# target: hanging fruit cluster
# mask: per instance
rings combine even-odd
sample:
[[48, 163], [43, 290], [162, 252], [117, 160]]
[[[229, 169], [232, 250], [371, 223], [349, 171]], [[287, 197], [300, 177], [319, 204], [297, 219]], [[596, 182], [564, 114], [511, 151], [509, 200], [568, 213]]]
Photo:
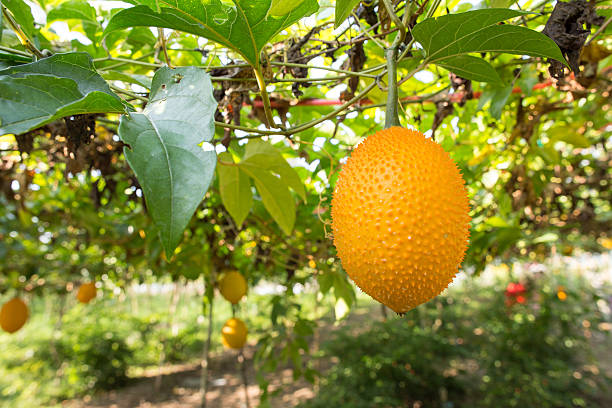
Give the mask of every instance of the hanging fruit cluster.
[[[247, 289], [247, 283], [243, 275], [235, 270], [224, 274], [219, 283], [219, 290], [222, 296], [233, 305], [237, 305], [240, 300], [246, 295]], [[245, 345], [248, 332], [246, 325], [240, 318], [232, 317], [226, 321], [222, 330], [222, 342], [226, 347], [234, 349], [240, 349]]]
[[[29, 318], [29, 309], [25, 302], [20, 297], [16, 297], [3, 304], [0, 310], [0, 327], [5, 331], [9, 333], [15, 333], [23, 327]], [[76, 296], [79, 302], [86, 304], [96, 297], [97, 291], [94, 281], [83, 284], [80, 286]]]

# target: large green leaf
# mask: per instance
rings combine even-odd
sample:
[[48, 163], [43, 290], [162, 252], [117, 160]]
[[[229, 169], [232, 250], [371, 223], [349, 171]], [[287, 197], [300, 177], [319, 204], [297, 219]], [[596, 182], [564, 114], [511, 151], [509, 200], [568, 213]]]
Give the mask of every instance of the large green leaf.
[[220, 162], [217, 170], [219, 177], [219, 184], [221, 200], [238, 227], [240, 227], [249, 213], [251, 209], [253, 201], [250, 181], [248, 175], [241, 171], [238, 165], [234, 164], [231, 153], [225, 152], [219, 155]]
[[144, 193], [148, 209], [159, 231], [162, 244], [169, 259], [182, 238], [183, 232], [195, 210], [202, 200], [214, 175], [216, 156], [214, 150], [205, 150], [199, 146], [202, 142], [211, 140], [214, 134], [214, 114], [217, 104], [213, 96], [212, 83], [208, 74], [195, 67], [172, 69], [165, 67], [158, 70], [153, 78], [150, 101], [143, 112], [122, 117], [119, 128], [119, 134], [122, 140], [130, 146], [124, 150], [127, 161], [136, 174]]
[[[507, 24], [498, 24], [508, 19], [522, 15], [527, 13], [521, 11], [491, 8], [471, 11], [427, 19], [416, 25], [412, 31], [414, 37], [422, 46], [426, 53], [428, 62], [446, 65], [450, 70], [457, 57], [476, 52], [495, 52], [551, 58], [566, 63], [557, 45], [546, 35], [524, 27]], [[492, 67], [485, 67], [486, 63], [477, 65], [471, 63], [471, 69], [467, 72], [455, 72], [460, 75], [465, 74], [472, 75], [483, 80], [490, 75]], [[465, 59], [462, 65], [453, 67], [460, 70], [465, 64]]]
[[120, 98], [115, 95], [101, 76], [96, 72], [90, 56], [85, 53], [65, 53], [52, 56], [33, 63], [12, 67], [0, 71], [0, 134], [11, 133], [19, 134], [33, 129], [60, 118], [78, 114], [114, 112], [122, 114], [125, 110]]
[[287, 162], [276, 148], [269, 143], [258, 139], [250, 141], [246, 146], [244, 158], [240, 163], [241, 166], [256, 167], [263, 170], [267, 170], [272, 172], [279, 176], [281, 182], [288, 186], [293, 190], [304, 200], [306, 200], [306, 194], [304, 186], [298, 174]]
[[288, 187], [268, 171], [255, 166], [244, 166], [242, 161], [239, 168], [250, 176], [254, 180], [256, 188], [260, 195], [265, 208], [286, 234], [290, 234], [295, 223], [296, 213], [294, 202]]
[[139, 26], [151, 26], [168, 28], [202, 36], [239, 52], [251, 65], [258, 66], [261, 51], [271, 38], [283, 29], [296, 22], [301, 18], [318, 10], [317, 0], [306, 0], [287, 14], [282, 16], [268, 15], [272, 0], [253, 1], [249, 0], [234, 0], [231, 6], [227, 1], [213, 0], [133, 0], [137, 6], [123, 10], [113, 16], [105, 30], [105, 34], [116, 30]]
[[335, 8], [335, 28], [339, 27], [342, 23], [350, 14], [354, 7], [358, 4], [360, 0], [337, 0]]

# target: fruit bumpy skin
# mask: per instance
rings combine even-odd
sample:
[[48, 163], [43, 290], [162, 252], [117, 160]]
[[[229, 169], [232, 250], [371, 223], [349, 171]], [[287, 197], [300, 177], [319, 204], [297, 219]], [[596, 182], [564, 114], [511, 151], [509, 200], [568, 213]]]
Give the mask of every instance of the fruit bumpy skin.
[[5, 303], [0, 310], [0, 327], [5, 331], [9, 333], [13, 333], [19, 330], [25, 323], [29, 316], [28, 306], [19, 298], [13, 298], [13, 299]]
[[470, 216], [467, 192], [461, 173], [449, 155], [436, 143], [419, 132], [398, 127], [393, 127], [376, 133], [359, 144], [341, 170], [332, 199], [332, 227], [335, 245], [343, 267], [351, 279], [366, 293], [398, 313], [403, 313], [439, 295], [455, 277], [468, 245]]

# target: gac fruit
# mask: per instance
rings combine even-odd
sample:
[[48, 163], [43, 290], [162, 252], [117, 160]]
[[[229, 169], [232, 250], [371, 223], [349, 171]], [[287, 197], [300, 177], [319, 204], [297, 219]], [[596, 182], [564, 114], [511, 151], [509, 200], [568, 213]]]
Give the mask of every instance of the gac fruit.
[[5, 331], [9, 333], [13, 333], [19, 330], [26, 322], [29, 316], [29, 311], [27, 305], [19, 298], [13, 298], [13, 299], [5, 303], [0, 310], [0, 327]]
[[247, 283], [243, 275], [236, 271], [230, 271], [232, 272], [225, 273], [219, 283], [219, 290], [222, 296], [227, 300], [233, 304], [237, 304], [245, 295], [247, 291]]
[[89, 302], [96, 297], [97, 292], [94, 281], [93, 282], [85, 283], [80, 286], [77, 293], [77, 297], [78, 301], [85, 304]]
[[339, 174], [332, 200], [332, 227], [334, 244], [343, 267], [351, 279], [366, 293], [398, 313], [403, 313], [439, 295], [453, 280], [463, 259], [468, 246], [470, 217], [467, 191], [461, 173], [448, 153], [439, 145], [419, 132], [398, 127], [393, 127], [375, 133], [357, 146]]
[[234, 349], [240, 349], [245, 345], [248, 332], [247, 328], [244, 322], [237, 318], [231, 318], [227, 320], [222, 330], [222, 342], [226, 347]]

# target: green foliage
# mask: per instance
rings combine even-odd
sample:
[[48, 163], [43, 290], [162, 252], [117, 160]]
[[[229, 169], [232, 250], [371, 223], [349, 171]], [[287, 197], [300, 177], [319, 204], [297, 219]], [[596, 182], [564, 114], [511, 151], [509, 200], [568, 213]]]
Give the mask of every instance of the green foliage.
[[321, 378], [321, 391], [313, 400], [301, 405], [307, 407], [345, 406], [350, 407], [379, 407], [411, 405], [420, 401], [424, 406], [486, 407], [511, 406], [567, 407], [592, 406], [612, 383], [605, 375], [600, 375], [592, 354], [592, 338], [608, 334], [599, 330], [598, 325], [606, 319], [596, 304], [604, 290], [593, 288], [585, 278], [576, 276], [546, 275], [527, 281], [526, 304], [508, 302], [510, 298], [504, 295], [505, 279], [490, 286], [471, 284], [407, 313], [404, 317], [395, 317], [362, 330], [354, 325], [341, 330], [325, 345], [322, 360], [336, 362]]
[[354, 7], [358, 4], [360, 0], [337, 0], [335, 8], [335, 28], [339, 27], [349, 16]]
[[239, 167], [235, 164], [231, 153], [224, 152], [219, 155], [220, 162], [217, 168], [219, 179], [219, 185], [221, 200], [238, 227], [241, 227], [251, 209], [253, 201], [253, 197], [248, 175], [239, 169]]
[[[129, 320], [129, 316], [121, 315], [109, 310], [106, 314], [95, 316], [72, 315], [66, 324], [68, 328], [63, 334], [57, 348], [59, 360], [65, 362], [64, 373], [69, 383], [81, 382], [87, 385], [89, 389], [113, 389], [126, 384], [128, 366], [131, 361], [133, 350], [128, 346], [126, 337], [130, 332], [125, 322]], [[123, 327], [117, 324], [123, 320]]]
[[412, 31], [414, 37], [423, 47], [427, 54], [426, 61], [439, 64], [462, 76], [473, 80], [487, 82], [499, 82], [500, 78], [495, 71], [486, 61], [477, 59], [466, 54], [478, 52], [497, 52], [553, 58], [561, 62], [566, 63], [557, 45], [548, 37], [543, 34], [521, 26], [505, 24], [499, 25], [502, 21], [525, 14], [524, 12], [506, 9], [482, 9], [462, 13], [443, 16], [433, 19], [427, 19], [416, 25]]
[[103, 112], [117, 112], [122, 113], [125, 109], [118, 96], [112, 93], [108, 85], [95, 70], [91, 57], [84, 53], [66, 53], [53, 56], [34, 63], [17, 66], [0, 71], [0, 126], [0, 134], [11, 133], [22, 133], [67, 116]]
[[[322, 315], [319, 302], [332, 309], [339, 325], [356, 304], [355, 289], [342, 269], [330, 235], [330, 201], [339, 170], [356, 144], [384, 126], [387, 69], [384, 52], [402, 31], [375, 9], [381, 2], [335, 1], [314, 1], [136, 1], [123, 10], [78, 0], [38, 1], [48, 19], [34, 26], [27, 2], [11, 0], [2, 21], [0, 74], [0, 290], [4, 296], [23, 294], [36, 300], [65, 294], [66, 284], [95, 279], [110, 283], [121, 297], [133, 283], [192, 280], [205, 283], [205, 298], [214, 301], [214, 277], [227, 267], [241, 270], [251, 286], [264, 282], [279, 290], [259, 302], [250, 297], [241, 312], [253, 320], [253, 338], [261, 338], [256, 361], [264, 374], [287, 364], [312, 381], [315, 371], [307, 357], [316, 322]], [[392, 1], [398, 18], [408, 17], [409, 27], [397, 61], [401, 123], [429, 134], [449, 153], [463, 172], [470, 198], [472, 222], [471, 242], [463, 267], [476, 277], [491, 261], [522, 259], [541, 261], [552, 252], [602, 251], [610, 246], [611, 195], [609, 82], [605, 68], [611, 65], [609, 27], [592, 40], [599, 55], [582, 58], [580, 71], [550, 80], [548, 58], [563, 59], [557, 46], [539, 32], [552, 13], [554, 2], [521, 3], [521, 11], [512, 1], [424, 3]], [[189, 358], [204, 342], [203, 328], [195, 320], [210, 303], [192, 301], [190, 326], [170, 330], [163, 310], [143, 314], [116, 327], [90, 328], [93, 334], [111, 333], [108, 342], [65, 324], [66, 351], [79, 342], [95, 342], [137, 367], [158, 364], [163, 351], [169, 360]], [[54, 381], [59, 365], [48, 353], [53, 340], [48, 325], [39, 342], [28, 339], [21, 350], [14, 342], [1, 354], [14, 354], [2, 395], [37, 394], [39, 387], [57, 385], [55, 397], [73, 395]], [[443, 313], [468, 321], [465, 339], [474, 339], [472, 321], [503, 319], [486, 325], [528, 347], [526, 334], [502, 317], [503, 298], [473, 302], [499, 315], [483, 316], [470, 307], [458, 311], [444, 305]], [[505, 374], [523, 385], [518, 364], [494, 349], [492, 340], [481, 347], [514, 371], [493, 373], [485, 388], [453, 393], [459, 401], [486, 392], [528, 405], [521, 397], [503, 394]], [[407, 329], [427, 353], [426, 335], [446, 354], [474, 348], [449, 344], [462, 327], [430, 329], [435, 319], [426, 305], [422, 322]], [[75, 360], [65, 357], [74, 374], [73, 394], [84, 393], [102, 372], [85, 367], [87, 361], [102, 365], [105, 373], [114, 369], [88, 349]], [[423, 378], [407, 377], [432, 402], [443, 383], [449, 396], [463, 377], [448, 377], [434, 365]], [[550, 371], [577, 396], [561, 370], [567, 365], [553, 357]], [[85, 129], [70, 130], [71, 116], [93, 112]], [[267, 128], [264, 118], [268, 98], [278, 127]], [[392, 375], [409, 375], [377, 356]], [[43, 308], [37, 308], [30, 323], [34, 334]], [[548, 382], [543, 367], [530, 378]], [[175, 149], [176, 154], [161, 160], [154, 154]], [[73, 137], [88, 136], [78, 148], [70, 143]], [[549, 331], [561, 330], [548, 321], [537, 321]], [[42, 356], [29, 362], [25, 355], [32, 349]], [[215, 151], [223, 151], [216, 166], [218, 178], [214, 181]], [[12, 15], [23, 32], [6, 21]], [[608, 16], [597, 2], [594, 12]], [[491, 356], [482, 361], [497, 369]], [[537, 393], [525, 383], [526, 396]], [[94, 305], [91, 316], [104, 316]], [[302, 296], [298, 288], [317, 291]], [[215, 306], [225, 318], [230, 310]], [[395, 343], [398, 358], [407, 358]], [[257, 379], [267, 389], [265, 374]], [[360, 103], [332, 105], [353, 99]], [[393, 389], [383, 382], [379, 391]], [[549, 387], [540, 393], [549, 399]]]
[[256, 67], [260, 66], [260, 52], [272, 37], [284, 28], [289, 26], [305, 16], [314, 13], [318, 8], [317, 0], [306, 0], [299, 4], [296, 8], [288, 9], [286, 15], [267, 15], [271, 5], [270, 0], [266, 1], [253, 2], [249, 0], [236, 0], [232, 6], [219, 0], [210, 0], [205, 3], [180, 0], [173, 3], [148, 0], [140, 0], [135, 2], [137, 6], [121, 11], [112, 17], [104, 33], [136, 26], [148, 26], [169, 28], [197, 35], [214, 41], [240, 53], [246, 61]]
[[162, 244], [169, 259], [181, 239], [185, 228], [204, 196], [213, 177], [216, 164], [216, 155], [214, 150], [203, 150], [198, 144], [204, 141], [211, 141], [214, 131], [212, 121], [216, 104], [212, 94], [212, 85], [206, 73], [193, 67], [172, 70], [167, 68], [159, 69], [153, 79], [151, 98], [149, 103], [142, 113], [133, 113], [122, 118], [119, 128], [119, 135], [128, 145], [124, 151], [127, 161], [136, 174], [143, 189], [150, 213], [160, 233]]

